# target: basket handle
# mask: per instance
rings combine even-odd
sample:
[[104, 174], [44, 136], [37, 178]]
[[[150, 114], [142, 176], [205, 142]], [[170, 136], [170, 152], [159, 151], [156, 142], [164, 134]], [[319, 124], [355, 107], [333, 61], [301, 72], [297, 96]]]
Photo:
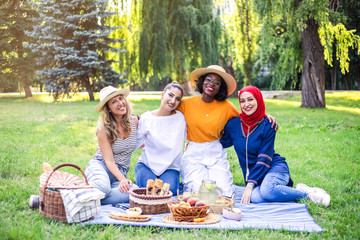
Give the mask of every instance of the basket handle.
[[77, 165], [72, 163], [62, 163], [64, 164], [60, 164], [55, 167], [54, 168], [53, 170], [48, 177], [44, 186], [44, 189], [46, 189], [49, 181], [54, 172], [59, 169], [66, 166], [70, 166], [75, 168], [79, 170], [82, 174], [84, 177], [86, 185], [89, 185], [88, 182], [87, 178], [85, 174], [81, 168]]

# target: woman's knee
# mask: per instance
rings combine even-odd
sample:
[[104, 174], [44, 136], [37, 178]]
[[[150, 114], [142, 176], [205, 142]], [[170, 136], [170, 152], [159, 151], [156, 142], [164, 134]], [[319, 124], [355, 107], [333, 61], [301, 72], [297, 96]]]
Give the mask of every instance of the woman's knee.
[[263, 199], [267, 201], [274, 201], [274, 200], [276, 197], [276, 189], [275, 185], [268, 185], [264, 186], [260, 186], [260, 194]]
[[256, 187], [258, 188], [254, 188], [253, 192], [252, 190], [251, 198], [251, 202], [254, 203], [262, 203], [267, 201], [262, 197], [262, 196], [260, 192], [260, 187]]
[[101, 191], [107, 195], [111, 190], [111, 185], [109, 177], [107, 173], [106, 174], [106, 170], [99, 167], [97, 168], [93, 167], [91, 168], [87, 168], [85, 172], [87, 178], [90, 185]]
[[102, 192], [107, 196], [111, 190], [111, 185], [109, 181], [105, 181], [102, 179], [98, 179], [94, 181], [89, 181], [90, 186], [91, 185]]
[[276, 201], [278, 198], [279, 192], [284, 185], [286, 185], [289, 179], [289, 175], [286, 173], [273, 173], [267, 175], [264, 180], [260, 187], [260, 193], [263, 198], [267, 201]]

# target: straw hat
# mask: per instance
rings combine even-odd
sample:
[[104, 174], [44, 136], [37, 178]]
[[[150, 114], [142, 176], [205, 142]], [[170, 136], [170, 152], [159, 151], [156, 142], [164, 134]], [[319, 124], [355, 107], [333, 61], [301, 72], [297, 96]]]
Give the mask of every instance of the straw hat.
[[101, 112], [102, 109], [105, 104], [112, 98], [118, 95], [122, 95], [126, 98], [129, 94], [130, 90], [126, 88], [127, 89], [117, 89], [111, 86], [107, 86], [100, 90], [99, 97], [100, 101], [97, 105], [96, 108], [96, 112]]
[[232, 94], [235, 90], [237, 85], [236, 80], [229, 74], [220, 66], [216, 65], [211, 65], [206, 68], [199, 68], [191, 72], [190, 79], [193, 84], [196, 85], [197, 80], [202, 76], [209, 73], [215, 73], [222, 77], [226, 84], [228, 89], [228, 95]]

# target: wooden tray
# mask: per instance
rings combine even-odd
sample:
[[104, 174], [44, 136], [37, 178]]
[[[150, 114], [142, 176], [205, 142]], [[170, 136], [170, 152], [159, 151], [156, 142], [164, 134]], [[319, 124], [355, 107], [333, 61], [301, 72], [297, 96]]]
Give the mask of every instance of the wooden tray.
[[137, 222], [145, 222], [150, 220], [151, 216], [140, 215], [138, 216], [131, 216], [125, 213], [115, 212], [110, 212], [110, 217], [114, 219], [121, 220]]
[[185, 225], [201, 225], [212, 224], [216, 223], [220, 221], [220, 217], [217, 215], [212, 213], [208, 213], [205, 217], [205, 221], [203, 222], [185, 222], [181, 221], [181, 222], [175, 220], [172, 214], [167, 215], [163, 217], [162, 216], [162, 221], [166, 223], [176, 224]]

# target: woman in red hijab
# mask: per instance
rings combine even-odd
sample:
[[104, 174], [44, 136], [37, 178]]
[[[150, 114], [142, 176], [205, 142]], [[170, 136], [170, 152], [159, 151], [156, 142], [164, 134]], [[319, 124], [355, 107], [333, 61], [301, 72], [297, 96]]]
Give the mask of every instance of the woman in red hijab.
[[276, 132], [272, 127], [266, 117], [265, 110], [265, 105], [262, 94], [258, 88], [251, 86], [247, 86], [242, 89], [239, 94], [239, 99], [241, 111], [240, 116], [232, 119], [227, 122], [221, 142], [224, 148], [234, 145], [243, 174], [246, 183], [246, 187], [240, 203], [282, 202], [289, 201], [294, 201], [302, 199], [309, 199], [313, 202], [323, 204], [326, 208], [330, 203], [330, 196], [322, 188], [311, 188], [304, 184], [298, 184], [296, 188], [292, 188], [293, 184], [291, 179], [288, 165], [285, 158], [274, 152], [274, 145]]

